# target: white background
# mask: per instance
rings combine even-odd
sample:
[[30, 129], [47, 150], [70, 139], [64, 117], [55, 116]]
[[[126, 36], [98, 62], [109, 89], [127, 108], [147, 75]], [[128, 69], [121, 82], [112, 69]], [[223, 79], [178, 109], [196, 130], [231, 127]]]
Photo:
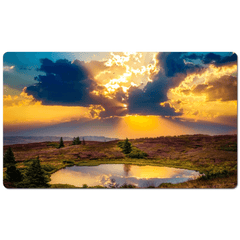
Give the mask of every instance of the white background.
[[[10, 51], [121, 51], [233, 51], [239, 54], [239, 7], [237, 1], [204, 1], [150, 1], [123, 1], [90, 1], [44, 1], [12, 1], [1, 1], [1, 54]], [[1, 216], [0, 233], [2, 238], [7, 240], [18, 239], [30, 240], [47, 239], [135, 239], [219, 239], [238, 239], [239, 233], [237, 226], [240, 211], [239, 200], [240, 188], [223, 190], [157, 190], [151, 189], [139, 190], [8, 190], [1, 186], [0, 208]], [[2, 178], [2, 163], [1, 165], [1, 180]], [[2, 67], [2, 56], [0, 66]]]

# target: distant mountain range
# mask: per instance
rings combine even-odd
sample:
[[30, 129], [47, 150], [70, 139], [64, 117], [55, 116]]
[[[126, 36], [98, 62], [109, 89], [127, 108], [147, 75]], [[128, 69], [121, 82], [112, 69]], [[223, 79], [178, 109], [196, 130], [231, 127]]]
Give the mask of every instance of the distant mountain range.
[[[60, 140], [60, 137], [54, 136], [4, 136], [3, 141], [4, 145], [21, 144], [29, 143], [42, 142], [50, 141], [51, 142], [55, 142]], [[82, 141], [83, 137], [85, 141], [91, 141], [106, 142], [111, 141], [118, 140], [118, 138], [110, 138], [102, 136], [79, 136]], [[74, 139], [71, 137], [63, 137], [63, 141], [71, 141]]]

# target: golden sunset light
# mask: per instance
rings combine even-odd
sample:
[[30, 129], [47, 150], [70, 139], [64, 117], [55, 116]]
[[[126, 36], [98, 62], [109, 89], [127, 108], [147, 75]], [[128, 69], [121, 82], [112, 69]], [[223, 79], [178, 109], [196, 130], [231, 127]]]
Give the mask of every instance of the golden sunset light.
[[[111, 132], [117, 137], [122, 136], [118, 134], [124, 129], [124, 134], [133, 137], [168, 135], [174, 135], [197, 132], [186, 125], [179, 128], [179, 122], [189, 121], [195, 121], [197, 129], [197, 121], [215, 122], [228, 125], [224, 118], [237, 118], [237, 81], [236, 77], [237, 71], [237, 64], [232, 53], [227, 53], [221, 57], [211, 53], [201, 56], [202, 65], [197, 65], [191, 61], [191, 54], [165, 53], [137, 53], [125, 52], [123, 53], [110, 53], [98, 61], [93, 58], [89, 61], [75, 59], [70, 61], [58, 59], [55, 63], [46, 58], [42, 59], [40, 70], [47, 75], [40, 73], [35, 84], [27, 85], [21, 89], [5, 82], [4, 89], [6, 93], [3, 97], [4, 107], [4, 125], [7, 129], [12, 125], [23, 125], [27, 123], [34, 126], [38, 123], [51, 125], [83, 119], [90, 121], [94, 119], [119, 118], [121, 124]], [[17, 76], [19, 70], [17, 66], [6, 63], [4, 70], [8, 80], [13, 76]], [[221, 59], [217, 64], [210, 57]], [[173, 61], [169, 66], [169, 61], [175, 54]], [[178, 69], [171, 64], [177, 65]]]

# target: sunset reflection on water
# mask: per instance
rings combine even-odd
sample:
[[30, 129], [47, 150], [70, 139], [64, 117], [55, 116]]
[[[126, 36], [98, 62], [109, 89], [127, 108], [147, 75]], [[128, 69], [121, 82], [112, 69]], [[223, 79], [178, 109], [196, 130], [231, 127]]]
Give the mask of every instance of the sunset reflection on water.
[[98, 185], [107, 187], [111, 182], [113, 178], [115, 180], [117, 185], [120, 186], [124, 184], [132, 184], [138, 187], [158, 186], [162, 183], [177, 183], [186, 181], [190, 179], [195, 179], [200, 175], [197, 171], [165, 167], [151, 166], [141, 166], [125, 164], [102, 164], [98, 166], [74, 166], [65, 168], [58, 171], [51, 176], [51, 184], [68, 184], [76, 186], [81, 188], [86, 183], [89, 187]]

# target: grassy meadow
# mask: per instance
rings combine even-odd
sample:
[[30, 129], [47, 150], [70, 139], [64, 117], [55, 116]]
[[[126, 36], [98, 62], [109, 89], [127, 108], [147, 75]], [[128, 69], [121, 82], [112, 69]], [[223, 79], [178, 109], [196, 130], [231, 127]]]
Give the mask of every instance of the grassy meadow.
[[[167, 183], [159, 185], [159, 188], [235, 188], [237, 185], [237, 135], [219, 135], [215, 136], [201, 135], [181, 135], [183, 136], [131, 139], [129, 141], [132, 146], [132, 152], [128, 154], [124, 153], [118, 141], [102, 142], [98, 142], [86, 141], [86, 144], [72, 145], [72, 141], [64, 142], [64, 147], [58, 148], [59, 142], [47, 142], [23, 144], [19, 144], [4, 146], [4, 152], [11, 147], [15, 157], [17, 170], [18, 168], [23, 174], [31, 160], [39, 157], [42, 168], [49, 176], [58, 170], [68, 166], [90, 166], [102, 164], [124, 164], [147, 165], [172, 167], [199, 171], [203, 174], [200, 178], [182, 183], [174, 184]], [[17, 187], [13, 183], [6, 180], [6, 168], [4, 168], [4, 187], [11, 188]], [[77, 188], [66, 184], [55, 184], [49, 186], [52, 188]]]

